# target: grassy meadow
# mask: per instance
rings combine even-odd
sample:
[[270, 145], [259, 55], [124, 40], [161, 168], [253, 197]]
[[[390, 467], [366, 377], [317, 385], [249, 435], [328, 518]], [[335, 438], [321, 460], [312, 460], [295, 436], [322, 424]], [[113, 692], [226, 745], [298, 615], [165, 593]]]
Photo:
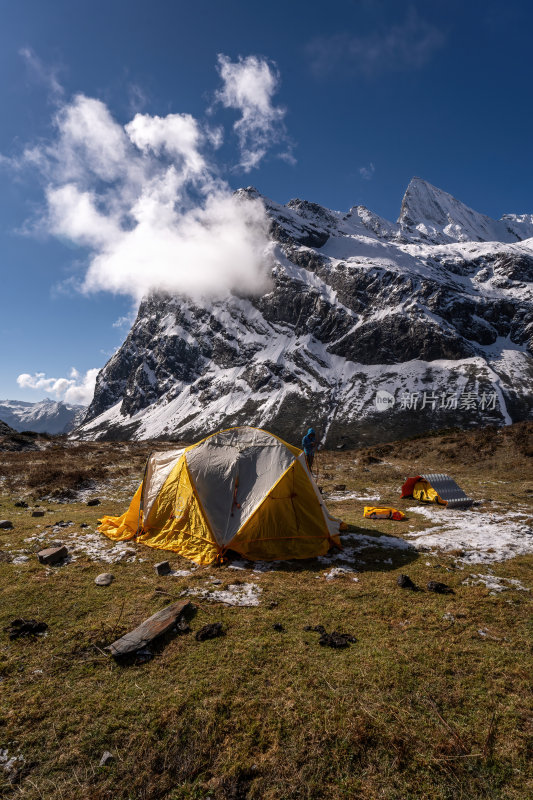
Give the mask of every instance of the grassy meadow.
[[[533, 516], [532, 425], [520, 423], [504, 430], [452, 431], [358, 451], [320, 452], [317, 479], [332, 512], [348, 522], [350, 539], [367, 536], [367, 546], [355, 557], [289, 562], [255, 572], [252, 564], [197, 568], [178, 556], [128, 542], [132, 550], [113, 564], [102, 560], [114, 544], [93, 534], [100, 516], [123, 512], [141, 476], [150, 443], [79, 443], [50, 439], [39, 451], [0, 451], [0, 519], [12, 520], [14, 528], [0, 533], [0, 797], [27, 800], [131, 800], [311, 800], [316, 798], [382, 800], [524, 800], [533, 796], [532, 613], [533, 551], [501, 562], [465, 564], [460, 550], [446, 553], [383, 545], [380, 533], [397, 540], [429, 526], [423, 513], [409, 510], [406, 522], [363, 519], [363, 497], [371, 492], [403, 511], [417, 504], [399, 500], [399, 487], [407, 474], [447, 471], [477, 503], [479, 514], [514, 513], [530, 524]], [[203, 590], [187, 615], [192, 632], [166, 636], [154, 646], [152, 660], [117, 664], [103, 648], [188, 590]], [[45, 546], [90, 536], [96, 544], [63, 566], [47, 567], [39, 563], [35, 553]], [[209, 601], [212, 592], [246, 584], [257, 586], [259, 605], [245, 608]], [[5, 629], [14, 618], [31, 618], [48, 623], [46, 635], [10, 640]], [[317, 625], [354, 635], [357, 641], [343, 650], [319, 646], [319, 634], [304, 628]], [[423, 589], [431, 579], [446, 583], [455, 593], [414, 592], [397, 587], [398, 574], [405, 573]], [[478, 572], [520, 582], [499, 593], [464, 580]], [[221, 621], [226, 635], [198, 643], [194, 634], [204, 624]], [[166, 557], [181, 575], [157, 576], [152, 566]], [[96, 587], [94, 577], [109, 570], [116, 578], [109, 587]], [[328, 578], [330, 567], [342, 565], [353, 570]], [[105, 750], [114, 756], [106, 766], [98, 766]], [[43, 517], [30, 516], [36, 506], [46, 511]], [[86, 506], [91, 496], [102, 500], [99, 506]]]

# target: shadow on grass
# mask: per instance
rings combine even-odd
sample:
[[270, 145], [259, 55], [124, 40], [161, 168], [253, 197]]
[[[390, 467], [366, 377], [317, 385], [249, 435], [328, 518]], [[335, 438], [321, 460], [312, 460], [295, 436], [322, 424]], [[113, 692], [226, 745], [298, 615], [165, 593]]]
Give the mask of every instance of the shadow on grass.
[[350, 568], [358, 572], [371, 571], [390, 571], [406, 565], [418, 559], [419, 553], [413, 545], [400, 537], [384, 534], [376, 530], [349, 524], [347, 530], [340, 534], [342, 549], [333, 547], [326, 555], [310, 559], [291, 560], [272, 562], [249, 562], [236, 552], [228, 551], [229, 562], [227, 566], [238, 574], [241, 570], [246, 573], [281, 572], [320, 572], [336, 566]]

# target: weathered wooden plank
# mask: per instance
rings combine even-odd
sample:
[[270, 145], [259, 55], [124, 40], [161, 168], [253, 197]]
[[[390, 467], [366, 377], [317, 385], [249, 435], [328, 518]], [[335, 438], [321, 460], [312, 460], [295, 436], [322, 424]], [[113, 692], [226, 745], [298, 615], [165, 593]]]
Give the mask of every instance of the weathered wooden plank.
[[111, 652], [113, 656], [123, 656], [134, 652], [140, 649], [159, 636], [163, 634], [173, 627], [179, 617], [185, 609], [190, 604], [190, 600], [181, 600], [166, 607], [156, 613], [144, 621], [136, 628], [132, 631], [124, 635], [106, 648]]

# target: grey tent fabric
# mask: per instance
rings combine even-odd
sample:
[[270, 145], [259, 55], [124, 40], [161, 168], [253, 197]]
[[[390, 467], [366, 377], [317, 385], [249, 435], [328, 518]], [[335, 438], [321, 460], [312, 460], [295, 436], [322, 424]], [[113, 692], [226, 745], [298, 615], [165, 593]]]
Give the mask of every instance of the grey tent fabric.
[[449, 475], [442, 473], [429, 474], [421, 475], [435, 490], [441, 498], [447, 502], [448, 507], [453, 508], [469, 508], [473, 503], [473, 499], [468, 497], [453, 479]]
[[215, 434], [186, 454], [188, 469], [216, 540], [220, 546], [226, 546], [265, 498], [270, 490], [295, 460], [296, 456], [279, 440], [267, 432], [257, 429], [242, 427]]

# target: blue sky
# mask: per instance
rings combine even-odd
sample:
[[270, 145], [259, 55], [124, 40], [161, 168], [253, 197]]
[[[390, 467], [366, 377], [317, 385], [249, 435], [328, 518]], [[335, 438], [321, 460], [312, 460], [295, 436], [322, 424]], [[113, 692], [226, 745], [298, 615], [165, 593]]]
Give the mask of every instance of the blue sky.
[[[532, 119], [530, 48], [533, 8], [530, 2], [492, 2], [343, 0], [267, 3], [163, 0], [49, 0], [1, 1], [0, 53], [2, 125], [0, 129], [0, 259], [2, 274], [0, 333], [0, 397], [36, 400], [46, 396], [85, 399], [96, 368], [102, 367], [127, 334], [127, 321], [144, 284], [131, 278], [137, 288], [128, 295], [123, 250], [100, 265], [100, 276], [80, 290], [95, 252], [102, 253], [94, 227], [74, 235], [76, 207], [63, 194], [51, 220], [50, 194], [76, 182], [108, 213], [133, 186], [132, 173], [102, 174], [87, 161], [100, 158], [97, 148], [84, 150], [83, 177], [72, 177], [80, 165], [65, 169], [65, 131], [81, 94], [88, 114], [106, 114], [121, 129], [139, 118], [128, 133], [144, 175], [167, 175], [173, 156], [169, 128], [155, 130], [153, 119], [172, 117], [180, 126], [180, 170], [187, 161], [182, 138], [197, 133], [202, 140], [202, 166], [188, 164], [196, 173], [182, 213], [190, 213], [196, 191], [202, 203], [213, 187], [226, 214], [228, 190], [251, 184], [279, 203], [299, 196], [339, 210], [361, 203], [388, 219], [397, 219], [404, 190], [413, 175], [422, 177], [490, 216], [533, 211], [531, 139]], [[231, 89], [237, 66], [254, 67], [268, 106], [252, 118]], [[153, 247], [163, 272], [168, 254]], [[225, 77], [220, 54], [225, 55], [229, 73]], [[21, 387], [16, 379], [21, 373], [30, 376]], [[101, 275], [108, 268], [114, 280]]]

